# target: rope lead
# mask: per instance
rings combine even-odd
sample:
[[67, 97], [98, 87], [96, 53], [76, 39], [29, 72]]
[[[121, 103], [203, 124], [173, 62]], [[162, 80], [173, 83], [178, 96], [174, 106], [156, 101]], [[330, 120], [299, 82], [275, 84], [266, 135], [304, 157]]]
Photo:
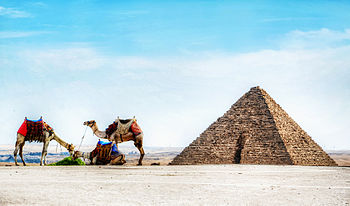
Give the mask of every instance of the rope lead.
[[86, 133], [87, 129], [88, 126], [87, 125], [83, 136], [82, 137], [80, 144], [78, 148], [78, 152], [79, 151], [81, 146]]

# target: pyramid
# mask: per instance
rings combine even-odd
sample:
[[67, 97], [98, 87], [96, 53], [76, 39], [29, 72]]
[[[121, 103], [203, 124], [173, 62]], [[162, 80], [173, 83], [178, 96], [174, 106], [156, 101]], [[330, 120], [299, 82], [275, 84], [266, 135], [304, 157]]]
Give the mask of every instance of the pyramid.
[[314, 141], [264, 90], [259, 87], [253, 87], [245, 94], [221, 117], [207, 128], [203, 133], [172, 160], [171, 165], [213, 164], [266, 164], [289, 165], [307, 165], [330, 166], [336, 166], [335, 161]]

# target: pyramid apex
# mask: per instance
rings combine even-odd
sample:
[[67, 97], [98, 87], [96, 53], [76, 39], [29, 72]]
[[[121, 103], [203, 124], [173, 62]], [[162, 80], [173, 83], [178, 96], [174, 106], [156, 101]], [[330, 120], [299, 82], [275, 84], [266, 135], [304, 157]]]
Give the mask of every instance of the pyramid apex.
[[254, 89], [263, 89], [259, 86], [254, 86], [256, 87], [252, 87], [251, 90]]
[[256, 87], [252, 87], [250, 90], [250, 92], [263, 91], [265, 91], [259, 86], [254, 86]]

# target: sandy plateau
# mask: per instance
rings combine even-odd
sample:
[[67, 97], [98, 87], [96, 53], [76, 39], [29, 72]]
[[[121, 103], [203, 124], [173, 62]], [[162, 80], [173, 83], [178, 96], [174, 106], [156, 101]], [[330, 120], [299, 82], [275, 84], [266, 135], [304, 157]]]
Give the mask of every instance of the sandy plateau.
[[[350, 167], [284, 166], [254, 165], [211, 165], [189, 166], [166, 166], [183, 148], [147, 148], [143, 166], [135, 166], [139, 155], [133, 147], [120, 147], [127, 157], [127, 164], [122, 166], [91, 166], [41, 167], [35, 162], [26, 167], [21, 166], [17, 167], [11, 162], [0, 162], [0, 205], [350, 205]], [[349, 151], [329, 151], [330, 156], [336, 160], [339, 165], [350, 165]], [[40, 152], [41, 146], [36, 144], [25, 147], [25, 153], [32, 152]], [[5, 155], [12, 154], [12, 146], [0, 146], [0, 154]], [[84, 151], [91, 151], [94, 146], [80, 148]], [[51, 160], [55, 161], [63, 157], [52, 155]], [[56, 147], [51, 147], [51, 152], [57, 152]], [[160, 166], [149, 166], [153, 163], [160, 163]]]
[[0, 167], [0, 205], [131, 205], [350, 205], [350, 167], [324, 167], [290, 166], [242, 165], [203, 165], [201, 166], [86, 166], [50, 167]]

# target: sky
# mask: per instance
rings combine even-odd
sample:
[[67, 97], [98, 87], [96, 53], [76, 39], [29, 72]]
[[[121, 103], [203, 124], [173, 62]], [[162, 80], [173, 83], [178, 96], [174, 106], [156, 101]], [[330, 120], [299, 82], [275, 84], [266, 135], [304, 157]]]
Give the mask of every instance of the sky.
[[[298, 124], [324, 149], [350, 149], [350, 51], [350, 1], [301, 1], [297, 0], [275, 1], [197, 1], [193, 0], [161, 1], [29, 1], [1, 0], [0, 8], [0, 144], [15, 144], [17, 131], [25, 116], [33, 120], [42, 116], [64, 140], [78, 145], [85, 130], [82, 122], [95, 119], [102, 131], [117, 118], [129, 118], [135, 116], [144, 132], [144, 146], [186, 146], [199, 136], [209, 125], [222, 115], [250, 88], [258, 85], [267, 91]], [[83, 144], [95, 144], [98, 140], [88, 129]]]

